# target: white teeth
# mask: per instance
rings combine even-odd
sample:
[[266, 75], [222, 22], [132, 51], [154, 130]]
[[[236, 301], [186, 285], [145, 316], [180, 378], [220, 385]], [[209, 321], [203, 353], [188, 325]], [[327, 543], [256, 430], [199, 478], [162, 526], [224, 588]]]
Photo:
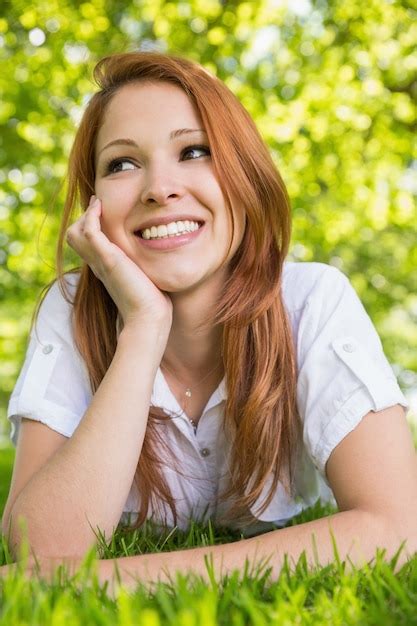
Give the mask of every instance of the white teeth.
[[140, 231], [144, 239], [156, 239], [177, 236], [185, 232], [193, 232], [199, 228], [198, 222], [189, 221], [182, 221], [172, 222], [166, 225], [161, 225], [157, 227], [153, 226], [142, 231]]

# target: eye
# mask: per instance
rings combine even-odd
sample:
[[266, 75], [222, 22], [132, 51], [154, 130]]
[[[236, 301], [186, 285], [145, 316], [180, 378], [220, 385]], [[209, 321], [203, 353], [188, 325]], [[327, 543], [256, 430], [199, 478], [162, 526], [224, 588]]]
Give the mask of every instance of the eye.
[[[108, 164], [107, 163], [105, 168], [106, 174], [110, 174], [118, 172], [132, 170], [135, 166], [133, 162], [128, 159], [124, 158], [112, 159]], [[122, 166], [126, 163], [132, 167], [125, 168]]]
[[[182, 156], [195, 152], [204, 152], [203, 156], [207, 156], [210, 155], [210, 150], [207, 146], [198, 145], [194, 146], [190, 146], [186, 148], [182, 151]], [[198, 157], [191, 157], [191, 159], [187, 158], [184, 160], [193, 160], [196, 158], [200, 158]]]

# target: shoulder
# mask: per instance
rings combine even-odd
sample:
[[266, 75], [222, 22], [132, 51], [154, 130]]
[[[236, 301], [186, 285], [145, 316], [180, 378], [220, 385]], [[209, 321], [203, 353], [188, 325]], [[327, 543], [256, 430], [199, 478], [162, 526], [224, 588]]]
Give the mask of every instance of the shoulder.
[[337, 297], [337, 294], [344, 289], [349, 280], [338, 268], [321, 262], [297, 262], [285, 261], [283, 272], [282, 293], [284, 301], [288, 310], [292, 312], [298, 311], [304, 309], [306, 303], [312, 300], [318, 300], [325, 293], [328, 298]]
[[47, 308], [52, 308], [57, 309], [68, 308], [68, 306], [72, 306], [80, 275], [78, 272], [71, 272], [63, 275], [62, 281], [56, 279], [46, 287], [41, 303], [47, 305]]
[[36, 331], [45, 327], [52, 327], [56, 330], [60, 329], [66, 335], [71, 325], [71, 320], [74, 298], [79, 280], [80, 274], [77, 272], [65, 273], [61, 282], [57, 279], [52, 282], [41, 295], [39, 308], [35, 320]]

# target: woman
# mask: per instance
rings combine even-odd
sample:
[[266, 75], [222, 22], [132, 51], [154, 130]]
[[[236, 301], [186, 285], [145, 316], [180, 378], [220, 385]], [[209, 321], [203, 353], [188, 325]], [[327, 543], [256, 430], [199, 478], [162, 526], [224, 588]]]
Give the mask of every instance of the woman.
[[[285, 552], [295, 562], [305, 549], [309, 560], [324, 565], [333, 559], [332, 530], [341, 556], [359, 564], [375, 556], [376, 547], [385, 547], [390, 557], [405, 539], [410, 552], [416, 548], [417, 461], [405, 413], [408, 406], [384, 354], [377, 333], [347, 278], [338, 270], [323, 263], [292, 263], [285, 261], [291, 239], [290, 205], [285, 186], [250, 116], [223, 83], [189, 60], [157, 53], [139, 52], [107, 56], [94, 69], [100, 89], [90, 100], [76, 136], [69, 163], [69, 185], [57, 250], [58, 277], [41, 303], [24, 364], [10, 401], [8, 414], [17, 451], [12, 483], [2, 523], [15, 556], [21, 540], [17, 519], [26, 519], [31, 550], [47, 562], [81, 557], [95, 541], [95, 529], [100, 527], [108, 540], [117, 525], [134, 519], [133, 528], [150, 518], [164, 526], [186, 527], [192, 517], [240, 528], [250, 537], [234, 544], [116, 560], [125, 583], [133, 576], [150, 583], [178, 570], [205, 573], [204, 555], [211, 554], [218, 575], [244, 565], [245, 559], [270, 558], [273, 576], [279, 574]], [[281, 530], [277, 528], [321, 497], [337, 503], [340, 512], [327, 518]], [[84, 261], [80, 271], [62, 272], [65, 239]], [[113, 562], [100, 561], [102, 576], [111, 577]], [[69, 226], [79, 201], [83, 214]]]

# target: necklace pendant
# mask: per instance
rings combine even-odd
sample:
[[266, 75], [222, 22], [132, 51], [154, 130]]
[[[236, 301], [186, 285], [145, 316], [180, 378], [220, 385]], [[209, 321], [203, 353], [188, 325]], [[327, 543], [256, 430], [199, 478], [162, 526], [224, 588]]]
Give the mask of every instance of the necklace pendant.
[[189, 389], [186, 389], [185, 394], [187, 397], [191, 397], [192, 394], [191, 389], [187, 388]]

